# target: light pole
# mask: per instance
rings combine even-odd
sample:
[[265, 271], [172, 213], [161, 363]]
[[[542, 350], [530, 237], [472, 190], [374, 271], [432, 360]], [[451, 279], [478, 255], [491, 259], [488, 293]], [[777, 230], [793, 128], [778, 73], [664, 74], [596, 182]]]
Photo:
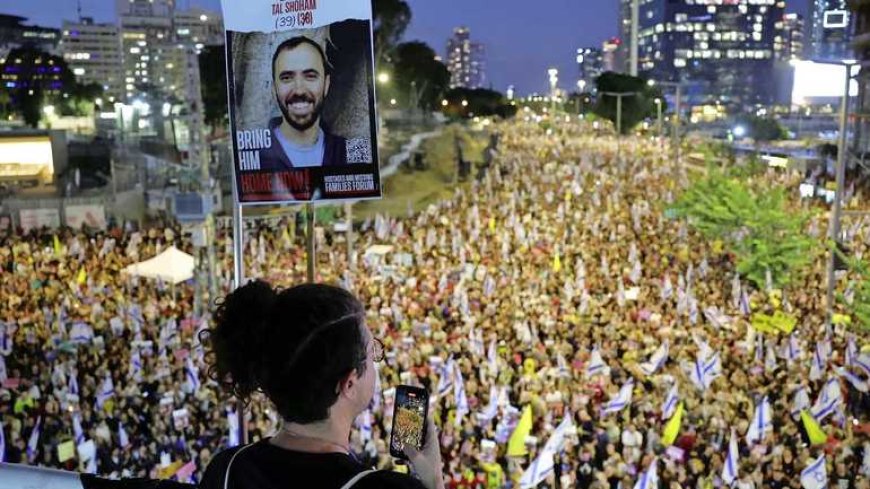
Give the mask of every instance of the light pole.
[[585, 80], [582, 79], [577, 82], [578, 91], [577, 102], [577, 110], [578, 114], [581, 113], [581, 98], [587, 84]]
[[[852, 60], [845, 60], [840, 63], [821, 63], [825, 64], [833, 64], [845, 67], [845, 73], [844, 80], [845, 84], [840, 106], [839, 123], [838, 151], [836, 169], [836, 188], [831, 219], [829, 236], [836, 244], [840, 238], [841, 228], [842, 200], [844, 191], [845, 169], [847, 163], [846, 154], [846, 138], [849, 107], [849, 90], [852, 79], [852, 66], [857, 62]], [[833, 316], [834, 295], [836, 275], [834, 266], [836, 250], [831, 250], [828, 265], [828, 282], [826, 299], [827, 311], [827, 323], [830, 327]]]
[[680, 123], [681, 101], [683, 83], [677, 82], [673, 82], [657, 81], [652, 79], [648, 81], [648, 85], [652, 87], [658, 84], [667, 87], [674, 87], [676, 92], [675, 99], [675, 105], [673, 121], [672, 140], [672, 144], [674, 152], [674, 159], [679, 166], [680, 162], [680, 152], [679, 133]]
[[618, 163], [621, 153], [621, 144], [622, 112], [622, 98], [630, 96], [635, 96], [639, 94], [639, 92], [601, 92], [602, 95], [607, 96], [612, 96], [617, 98], [617, 112], [616, 116], [617, 142], [617, 161]]
[[657, 113], [658, 135], [660, 144], [664, 143], [663, 142], [663, 126], [662, 99], [657, 97], [655, 101], [657, 108]]
[[639, 0], [631, 0], [631, 33], [630, 56], [630, 68], [629, 66], [630, 75], [636, 77], [638, 73], [639, 43]]

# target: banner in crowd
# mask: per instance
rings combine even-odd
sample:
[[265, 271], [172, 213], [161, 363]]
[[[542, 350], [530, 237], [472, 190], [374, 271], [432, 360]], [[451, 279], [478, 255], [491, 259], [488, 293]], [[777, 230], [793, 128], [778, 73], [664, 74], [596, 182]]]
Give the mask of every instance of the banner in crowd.
[[84, 224], [93, 229], [105, 230], [107, 226], [104, 206], [100, 205], [68, 205], [64, 209], [66, 225], [74, 229], [80, 229]]
[[43, 209], [21, 209], [19, 214], [20, 218], [20, 226], [26, 233], [33, 229], [39, 229], [43, 227], [47, 227], [53, 229], [60, 227], [60, 214], [57, 208], [47, 208]]
[[371, 2], [355, 0], [285, 0], [253, 3], [247, 0], [222, 0], [226, 37], [230, 118], [232, 133], [235, 182], [240, 203], [306, 202], [313, 201], [380, 198], [381, 192], [376, 134], [377, 122], [375, 98]]
[[769, 315], [762, 313], [756, 313], [752, 315], [751, 323], [753, 328], [760, 332], [767, 334], [772, 334], [776, 335], [781, 333], [790, 334], [794, 329], [797, 323], [797, 318], [792, 315], [784, 313], [781, 311], [776, 311], [773, 315]]

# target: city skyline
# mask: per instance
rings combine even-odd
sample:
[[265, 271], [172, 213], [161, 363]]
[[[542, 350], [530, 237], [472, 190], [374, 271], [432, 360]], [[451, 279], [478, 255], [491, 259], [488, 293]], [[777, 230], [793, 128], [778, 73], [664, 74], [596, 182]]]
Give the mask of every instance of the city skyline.
[[[445, 55], [447, 41], [455, 27], [466, 26], [471, 30], [473, 38], [485, 46], [487, 54], [487, 76], [494, 89], [504, 92], [512, 84], [519, 94], [548, 91], [547, 68], [554, 67], [560, 70], [560, 87], [571, 90], [579, 74], [575, 61], [577, 47], [601, 47], [602, 42], [618, 34], [618, 0], [540, 0], [532, 11], [527, 8], [528, 3], [517, 0], [504, 0], [496, 11], [489, 0], [449, 0], [438, 2], [423, 0], [407, 0], [412, 10], [412, 20], [403, 40], [421, 40], [428, 44], [441, 56]], [[32, 24], [60, 27], [64, 20], [77, 20], [77, 2], [59, 2], [55, 0], [32, 0], [5, 7], [0, 12], [27, 17]], [[82, 16], [93, 17], [96, 22], [115, 22], [115, 2], [111, 0], [81, 0]], [[177, 7], [184, 9], [196, 7], [220, 11], [220, 0], [177, 0]], [[809, 1], [788, 3], [787, 11], [808, 15]]]

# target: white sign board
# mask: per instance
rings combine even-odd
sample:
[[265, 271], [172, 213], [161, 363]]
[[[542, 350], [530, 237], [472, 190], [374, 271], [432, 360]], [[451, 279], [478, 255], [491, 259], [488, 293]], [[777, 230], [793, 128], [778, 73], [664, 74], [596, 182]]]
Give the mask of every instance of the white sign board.
[[65, 217], [66, 225], [74, 229], [80, 229], [84, 223], [90, 228], [105, 230], [107, 226], [105, 211], [104, 205], [70, 205], [65, 207]]
[[52, 229], [60, 227], [60, 215], [58, 209], [22, 209], [20, 212], [20, 225], [24, 232], [28, 232], [33, 229], [39, 229], [43, 227], [47, 227]]

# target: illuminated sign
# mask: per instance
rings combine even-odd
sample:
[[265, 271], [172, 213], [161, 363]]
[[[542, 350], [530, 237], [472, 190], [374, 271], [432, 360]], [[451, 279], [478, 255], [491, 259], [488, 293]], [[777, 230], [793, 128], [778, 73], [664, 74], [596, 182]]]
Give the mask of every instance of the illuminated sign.
[[844, 10], [832, 10], [824, 12], [823, 23], [823, 27], [829, 29], [837, 29], [846, 28], [849, 23], [849, 12]]

